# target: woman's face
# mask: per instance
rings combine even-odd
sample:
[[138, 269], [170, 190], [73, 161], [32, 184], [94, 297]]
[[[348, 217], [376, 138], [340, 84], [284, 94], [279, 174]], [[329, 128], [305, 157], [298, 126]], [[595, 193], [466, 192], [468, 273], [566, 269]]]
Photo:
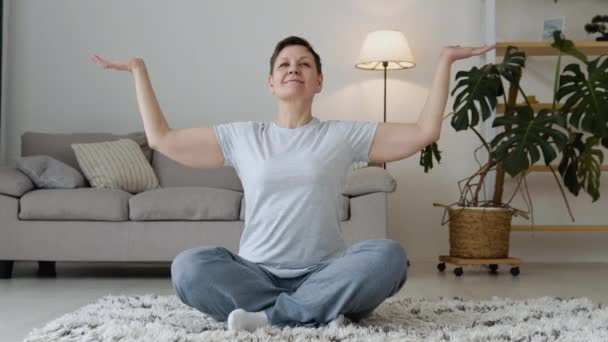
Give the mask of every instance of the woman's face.
[[296, 45], [292, 45], [282, 49], [278, 56], [273, 67], [273, 74], [269, 76], [269, 82], [270, 92], [278, 98], [282, 100], [287, 100], [311, 98], [316, 94], [320, 92], [322, 88], [323, 78], [322, 74], [318, 74], [313, 55], [304, 46]]

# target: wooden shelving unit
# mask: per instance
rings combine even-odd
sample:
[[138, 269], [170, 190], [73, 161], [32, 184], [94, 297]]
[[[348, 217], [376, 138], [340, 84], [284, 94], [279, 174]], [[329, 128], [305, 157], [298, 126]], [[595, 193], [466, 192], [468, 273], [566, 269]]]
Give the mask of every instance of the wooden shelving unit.
[[[538, 102], [540, 103], [534, 103], [533, 102], [532, 107], [535, 113], [541, 110], [542, 109], [551, 109], [552, 107], [552, 103], [542, 103]], [[502, 103], [498, 103], [496, 106], [496, 110], [497, 114], [503, 114], [505, 110], [505, 105]], [[556, 108], [560, 108], [564, 105], [562, 104], [556, 104]], [[524, 105], [524, 103], [519, 103], [516, 105]]]
[[[545, 165], [531, 165], [528, 170], [528, 172], [549, 172], [551, 171], [549, 167]], [[600, 167], [601, 171], [608, 171], [608, 165], [601, 165]], [[552, 165], [553, 169], [557, 172], [558, 166], [556, 165]]]
[[[496, 42], [496, 56], [504, 56], [506, 50], [508, 46], [516, 46], [520, 51], [524, 51], [527, 56], [558, 56], [560, 51], [552, 47], [550, 42], [526, 41], [513, 41], [509, 42]], [[543, 231], [576, 232], [603, 231], [608, 231], [608, 225], [512, 225], [512, 231]], [[608, 54], [608, 42], [586, 41], [574, 41], [576, 48], [588, 56], [594, 56]], [[550, 172], [549, 166], [541, 165], [532, 165], [527, 172]], [[548, 109], [552, 108], [552, 103], [534, 103], [532, 106], [535, 113], [542, 109]], [[497, 114], [503, 114], [505, 109], [505, 104], [498, 104], [496, 110]], [[608, 171], [608, 165], [602, 165], [600, 169], [604, 172]], [[554, 170], [557, 170], [558, 166], [553, 166]]]
[[[551, 46], [551, 42], [525, 41], [521, 41], [517, 42], [496, 42], [496, 56], [504, 56], [507, 47], [511, 45], [517, 47], [520, 51], [524, 51], [527, 56], [554, 56], [558, 55], [559, 51]], [[608, 54], [608, 42], [586, 41], [575, 41], [574, 43], [577, 49], [589, 56], [590, 55], [595, 55]]]
[[549, 231], [572, 232], [578, 232], [601, 231], [608, 231], [608, 225], [533, 225], [535, 226], [527, 225], [512, 225], [511, 228], [512, 231], [524, 231], [528, 232], [533, 231], [542, 231], [546, 232]]

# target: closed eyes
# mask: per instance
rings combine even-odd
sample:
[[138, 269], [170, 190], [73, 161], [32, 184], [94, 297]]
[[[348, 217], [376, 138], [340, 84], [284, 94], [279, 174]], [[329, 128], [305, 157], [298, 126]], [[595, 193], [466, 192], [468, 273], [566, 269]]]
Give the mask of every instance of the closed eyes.
[[[283, 63], [279, 65], [279, 67], [288, 66], [288, 63]], [[306, 65], [304, 66], [310, 67], [310, 64], [308, 63], [301, 63], [301, 65]]]

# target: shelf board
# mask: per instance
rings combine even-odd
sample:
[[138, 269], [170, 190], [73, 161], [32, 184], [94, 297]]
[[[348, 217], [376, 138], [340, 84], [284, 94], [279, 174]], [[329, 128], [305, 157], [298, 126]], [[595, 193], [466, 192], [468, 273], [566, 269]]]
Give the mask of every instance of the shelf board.
[[[557, 56], [560, 51], [550, 46], [552, 42], [538, 41], [507, 41], [505, 42], [496, 42], [496, 56], [504, 56], [507, 47], [511, 45], [518, 47], [519, 50], [525, 52], [527, 56]], [[588, 41], [574, 41], [575, 47], [580, 51], [589, 56], [605, 54], [608, 54], [608, 42]]]
[[[551, 109], [553, 104], [551, 103], [543, 103], [537, 102], [539, 103], [533, 103], [532, 106], [534, 112], [536, 113], [542, 109]], [[496, 110], [497, 114], [503, 114], [505, 109], [505, 105], [502, 103], [498, 103], [496, 106]], [[563, 105], [564, 104], [556, 103], [556, 108], [560, 109]], [[515, 105], [518, 106], [524, 105], [527, 103], [519, 103]]]
[[562, 231], [578, 232], [598, 231], [608, 231], [608, 225], [537, 225], [533, 226], [527, 225], [512, 225], [511, 228], [512, 231]]
[[[532, 165], [528, 168], [528, 172], [551, 172], [550, 168], [548, 166], [544, 165]], [[608, 165], [600, 165], [600, 170], [604, 172], [608, 171]], [[559, 173], [557, 165], [552, 165], [554, 170]]]

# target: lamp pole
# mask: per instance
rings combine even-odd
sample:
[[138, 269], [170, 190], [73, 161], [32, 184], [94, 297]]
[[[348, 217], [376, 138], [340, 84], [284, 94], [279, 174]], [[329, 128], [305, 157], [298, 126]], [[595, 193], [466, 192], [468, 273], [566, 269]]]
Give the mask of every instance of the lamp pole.
[[[388, 61], [383, 61], [382, 63], [384, 70], [384, 109], [383, 122], [385, 123], [387, 122], [386, 117], [386, 102], [387, 90], [386, 92], [387, 86], [386, 88], [387, 80], [387, 73]], [[383, 163], [383, 168], [386, 169], [386, 163]]]
[[384, 70], [384, 118], [383, 116], [385, 124], [386, 122], [386, 93], [387, 75], [387, 69], [388, 63], [387, 61], [383, 61], [382, 63]]

